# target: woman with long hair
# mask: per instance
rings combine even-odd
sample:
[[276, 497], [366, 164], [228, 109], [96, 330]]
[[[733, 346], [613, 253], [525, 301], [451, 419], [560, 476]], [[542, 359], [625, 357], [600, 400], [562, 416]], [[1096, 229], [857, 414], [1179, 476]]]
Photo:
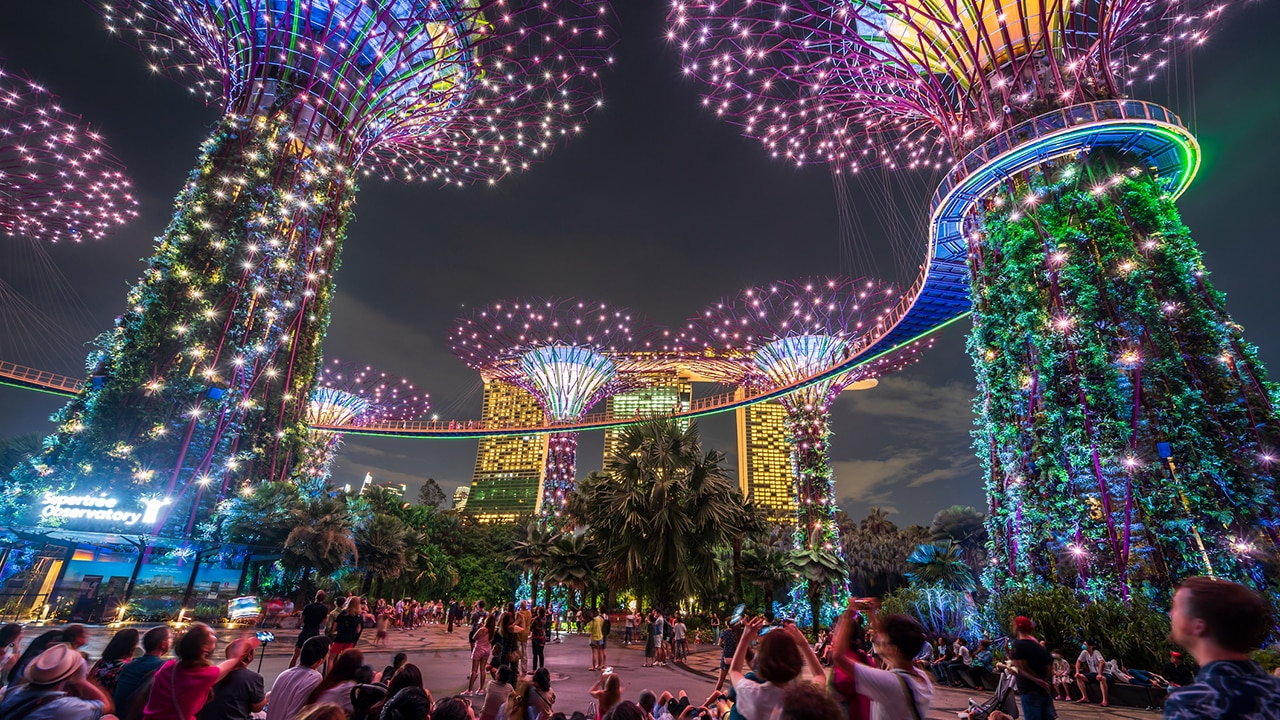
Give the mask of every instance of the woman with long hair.
[[[760, 632], [764, 624], [763, 618], [755, 618], [746, 622], [728, 671], [737, 698], [735, 707], [740, 715], [751, 720], [767, 719], [781, 707], [785, 693], [796, 681], [806, 664], [816, 683], [825, 685], [826, 673], [811, 646], [795, 625], [786, 625], [780, 628], [772, 628], [765, 635]], [[756, 680], [748, 677], [747, 655], [751, 645], [759, 637], [759, 642], [756, 651]]]
[[498, 657], [498, 667], [510, 667], [514, 678], [519, 676], [520, 647], [519, 634], [523, 632], [524, 628], [516, 622], [514, 603], [509, 603], [506, 611], [502, 614], [495, 643], [500, 649]]
[[347, 650], [354, 648], [358, 642], [363, 629], [363, 619], [361, 597], [353, 595], [348, 598], [342, 612], [335, 617], [334, 624], [335, 631], [334, 640], [330, 649], [330, 656], [331, 660]]
[[530, 670], [534, 672], [545, 666], [545, 646], [547, 638], [547, 625], [545, 617], [546, 613], [544, 608], [538, 606], [535, 610], [531, 624], [530, 633], [531, 655]]
[[350, 716], [354, 711], [351, 695], [351, 691], [356, 685], [355, 677], [364, 660], [363, 653], [355, 649], [346, 649], [331, 662], [328, 672], [307, 698], [305, 705], [320, 703], [332, 703], [339, 706]]
[[508, 665], [503, 665], [498, 668], [497, 677], [490, 681], [485, 690], [484, 699], [480, 710], [477, 714], [478, 720], [498, 720], [501, 707], [508, 702], [512, 695], [516, 678], [514, 670]]
[[114, 692], [120, 672], [133, 655], [139, 644], [140, 634], [137, 629], [127, 628], [119, 631], [113, 636], [104, 650], [102, 656], [90, 669], [88, 676], [110, 694]]
[[468, 682], [468, 689], [461, 695], [469, 697], [480, 693], [472, 688], [479, 678], [479, 688], [485, 687], [484, 673], [486, 673], [492, 652], [496, 629], [496, 614], [489, 614], [485, 619], [483, 624], [476, 633], [471, 655], [471, 670]]
[[597, 706], [596, 720], [598, 720], [608, 712], [621, 701], [622, 691], [622, 684], [619, 677], [607, 668], [590, 691], [591, 696], [595, 699]]
[[424, 687], [420, 670], [415, 664], [405, 664], [391, 678], [387, 693], [387, 699], [382, 705], [379, 720], [428, 720], [433, 702], [432, 696]]
[[527, 720], [549, 720], [553, 713], [556, 696], [551, 687], [551, 677], [549, 672], [544, 666], [535, 671], [530, 682], [523, 683], [518, 693], [523, 699], [527, 714]]
[[217, 647], [217, 638], [210, 627], [202, 623], [193, 623], [174, 645], [176, 659], [165, 662], [156, 672], [152, 681], [152, 687], [143, 711], [142, 720], [192, 720], [205, 705], [214, 686], [231, 672], [239, 667], [260, 643], [253, 637], [236, 640], [229, 646], [227, 659], [215, 666], [208, 658]]

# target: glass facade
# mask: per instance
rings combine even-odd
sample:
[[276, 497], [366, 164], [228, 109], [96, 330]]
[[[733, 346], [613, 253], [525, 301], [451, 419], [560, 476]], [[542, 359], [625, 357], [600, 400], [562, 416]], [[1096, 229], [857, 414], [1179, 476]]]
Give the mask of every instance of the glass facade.
[[[647, 378], [651, 384], [643, 388], [614, 395], [607, 400], [607, 411], [616, 417], [641, 417], [661, 415], [688, 408], [692, 398], [692, 382], [675, 374], [655, 374]], [[610, 459], [617, 451], [621, 443], [622, 428], [605, 429], [602, 467], [607, 467]], [[687, 427], [688, 421], [682, 421], [682, 427]]]
[[[523, 516], [538, 513], [549, 436], [545, 434], [523, 435], [486, 437], [480, 440], [469, 494], [465, 503], [465, 513], [481, 522], [512, 522]], [[514, 385], [496, 380], [485, 380], [481, 420], [488, 426], [541, 424], [544, 412], [530, 393]]]
[[736, 409], [738, 452], [738, 475], [741, 488], [745, 497], [763, 511], [770, 521], [785, 524], [795, 524], [797, 509], [790, 450], [785, 427], [786, 412], [778, 401], [772, 400]]

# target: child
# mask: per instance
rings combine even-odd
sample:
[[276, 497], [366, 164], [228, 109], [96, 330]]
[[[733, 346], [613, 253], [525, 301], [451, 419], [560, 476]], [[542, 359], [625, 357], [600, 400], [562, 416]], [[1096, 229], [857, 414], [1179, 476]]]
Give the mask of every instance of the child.
[[1053, 676], [1053, 684], [1056, 695], [1055, 699], [1066, 701], [1070, 700], [1071, 671], [1070, 664], [1066, 661], [1058, 650], [1052, 651], [1053, 662], [1052, 666]]

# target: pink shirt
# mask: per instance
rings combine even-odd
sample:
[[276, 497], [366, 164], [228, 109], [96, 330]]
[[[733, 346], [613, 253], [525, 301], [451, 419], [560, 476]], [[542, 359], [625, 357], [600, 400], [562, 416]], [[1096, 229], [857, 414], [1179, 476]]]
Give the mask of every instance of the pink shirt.
[[143, 720], [192, 720], [206, 702], [219, 676], [219, 668], [214, 665], [180, 668], [176, 659], [164, 663], [155, 674], [151, 692], [143, 713]]

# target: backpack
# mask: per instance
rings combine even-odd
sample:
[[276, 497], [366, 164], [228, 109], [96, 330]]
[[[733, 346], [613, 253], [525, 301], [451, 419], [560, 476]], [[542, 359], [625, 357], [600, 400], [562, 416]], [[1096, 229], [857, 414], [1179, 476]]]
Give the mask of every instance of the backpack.
[[608, 616], [604, 615], [602, 623], [602, 636], [607, 638], [610, 634], [611, 630], [611, 622]]

